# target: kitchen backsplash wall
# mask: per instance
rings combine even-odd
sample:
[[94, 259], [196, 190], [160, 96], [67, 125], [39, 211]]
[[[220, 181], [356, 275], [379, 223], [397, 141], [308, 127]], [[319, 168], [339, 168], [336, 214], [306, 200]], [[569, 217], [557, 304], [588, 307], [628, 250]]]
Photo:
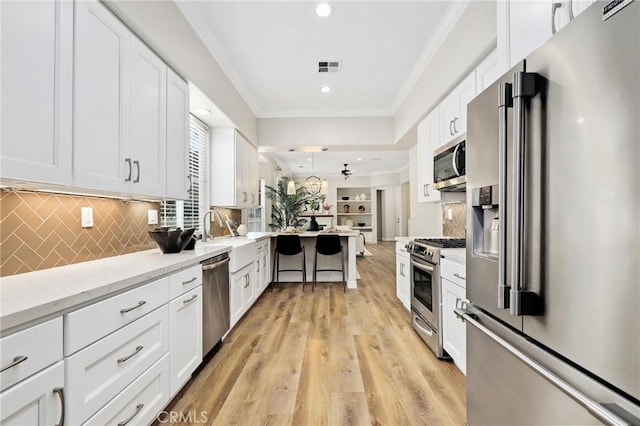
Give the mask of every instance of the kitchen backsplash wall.
[[[465, 230], [466, 226], [466, 203], [451, 203], [442, 205], [442, 212], [443, 234], [444, 236], [460, 238], [465, 238], [466, 236]], [[449, 216], [449, 210], [451, 211], [451, 215]], [[451, 220], [449, 220], [450, 216]]]
[[[237, 225], [242, 223], [242, 209], [234, 209], [222, 208], [216, 207], [216, 210], [221, 214], [222, 218], [226, 218], [227, 216]], [[219, 226], [218, 219], [211, 214], [211, 223], [210, 234], [215, 237], [216, 236], [222, 236], [229, 235], [229, 232], [226, 226], [227, 225]]]
[[[147, 231], [158, 225], [147, 225], [148, 216], [147, 211], [151, 209], [159, 210], [159, 203], [25, 191], [4, 190], [0, 191], [0, 277], [135, 252], [155, 248], [155, 244], [148, 235]], [[90, 228], [82, 228], [80, 216], [81, 207], [92, 207], [94, 226]]]

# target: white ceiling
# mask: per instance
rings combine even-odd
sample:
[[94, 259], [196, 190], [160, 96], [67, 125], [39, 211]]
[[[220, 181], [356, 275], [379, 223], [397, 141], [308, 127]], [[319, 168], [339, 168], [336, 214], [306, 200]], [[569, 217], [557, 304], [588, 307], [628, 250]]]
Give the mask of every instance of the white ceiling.
[[[277, 1], [266, 0], [258, 1], [178, 1], [177, 5], [258, 118], [289, 117], [334, 117], [393, 116], [424, 70], [459, 10], [453, 1], [418, 0], [402, 1], [360, 0], [356, 1], [340, 0], [329, 1], [334, 13], [323, 19], [314, 13], [319, 1], [301, 0]], [[397, 171], [408, 165], [408, 151], [391, 151], [394, 146], [380, 147], [385, 152], [363, 151], [369, 148], [353, 146], [315, 154], [315, 174], [322, 176], [338, 175], [345, 162], [354, 170], [354, 176]], [[288, 152], [288, 146], [269, 148], [269, 156], [299, 177], [311, 173], [310, 153]], [[341, 61], [339, 73], [318, 73], [318, 61]], [[209, 106], [214, 114], [199, 117], [213, 126], [230, 121]], [[192, 101], [192, 109], [207, 102], [198, 95]], [[326, 84], [333, 90], [327, 94], [321, 93], [319, 89]]]

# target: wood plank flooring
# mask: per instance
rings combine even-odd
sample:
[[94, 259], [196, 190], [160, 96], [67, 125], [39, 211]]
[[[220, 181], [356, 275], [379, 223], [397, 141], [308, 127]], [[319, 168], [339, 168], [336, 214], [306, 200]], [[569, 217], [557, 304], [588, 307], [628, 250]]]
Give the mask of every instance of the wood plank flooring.
[[367, 246], [374, 256], [358, 258], [357, 266], [361, 276], [357, 289], [349, 289], [344, 294], [341, 283], [320, 283], [312, 294], [309, 286], [304, 294], [300, 284], [282, 284], [272, 292], [267, 290], [224, 341], [218, 353], [207, 362], [176, 397], [166, 410], [183, 414], [176, 424], [189, 424], [188, 419], [204, 419], [199, 415], [204, 411], [208, 425], [463, 425], [465, 420], [465, 378], [451, 362], [439, 361], [411, 328], [409, 315], [395, 295], [395, 245], [389, 242]]

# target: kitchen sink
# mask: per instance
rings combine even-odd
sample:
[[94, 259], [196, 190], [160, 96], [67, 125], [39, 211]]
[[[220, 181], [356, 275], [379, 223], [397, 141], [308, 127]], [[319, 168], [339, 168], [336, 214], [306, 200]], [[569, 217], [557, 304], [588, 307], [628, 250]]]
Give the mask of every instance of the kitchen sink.
[[205, 243], [198, 242], [198, 244], [205, 245], [218, 245], [231, 246], [233, 247], [229, 255], [230, 259], [229, 268], [230, 274], [255, 261], [257, 254], [257, 245], [255, 240], [244, 237], [217, 237]]

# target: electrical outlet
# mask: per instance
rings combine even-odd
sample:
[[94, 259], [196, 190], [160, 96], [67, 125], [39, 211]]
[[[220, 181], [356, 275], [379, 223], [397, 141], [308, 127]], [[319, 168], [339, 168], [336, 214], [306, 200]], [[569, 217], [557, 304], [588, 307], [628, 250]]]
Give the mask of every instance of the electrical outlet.
[[148, 210], [148, 224], [150, 225], [154, 225], [158, 224], [158, 211], [156, 210]]
[[84, 229], [85, 228], [93, 227], [94, 223], [93, 222], [93, 209], [90, 207], [82, 207], [81, 210], [81, 225]]

